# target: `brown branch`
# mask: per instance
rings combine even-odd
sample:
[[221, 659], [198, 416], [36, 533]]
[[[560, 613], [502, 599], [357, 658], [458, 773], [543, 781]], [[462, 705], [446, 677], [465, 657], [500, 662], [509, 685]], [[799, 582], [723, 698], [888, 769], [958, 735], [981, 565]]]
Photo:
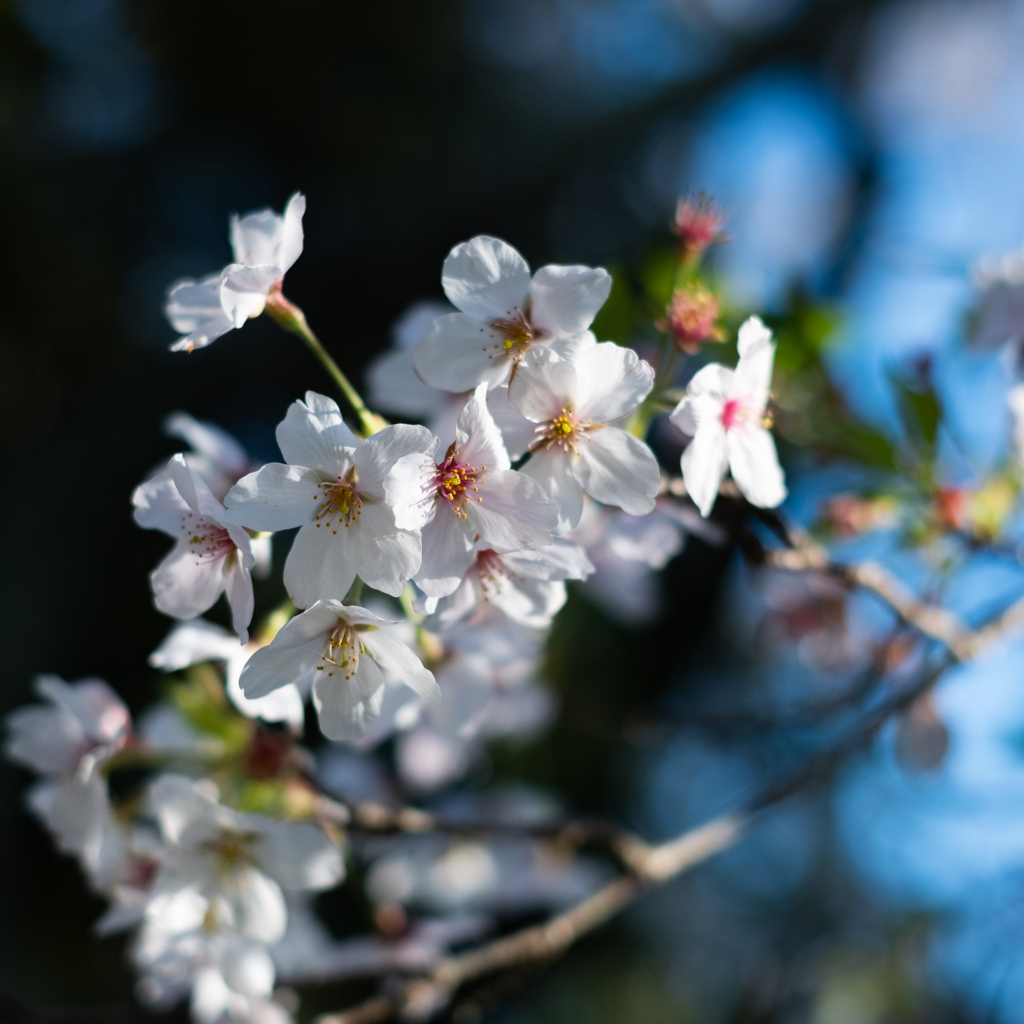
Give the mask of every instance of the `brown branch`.
[[467, 953], [443, 958], [427, 975], [410, 980], [390, 994], [377, 996], [349, 1011], [321, 1016], [316, 1024], [378, 1024], [399, 1015], [406, 1020], [425, 1020], [448, 1005], [461, 986], [505, 969], [546, 962], [559, 957], [581, 937], [604, 924], [650, 888], [676, 877], [736, 843], [748, 832], [761, 812], [830, 775], [850, 753], [868, 743], [890, 717], [907, 709], [930, 688], [952, 663], [970, 660], [1011, 631], [1024, 627], [1024, 597], [980, 629], [972, 630], [951, 613], [921, 601], [889, 572], [874, 562], [846, 565], [831, 562], [825, 550], [801, 537], [798, 547], [766, 553], [770, 565], [792, 571], [820, 571], [877, 594], [908, 624], [945, 645], [948, 653], [930, 670], [922, 673], [914, 684], [890, 695], [864, 717], [844, 738], [742, 808], [719, 817], [668, 842], [652, 846], [637, 837], [614, 831], [620, 859], [629, 871], [568, 910], [541, 924], [493, 941]]
[[796, 534], [794, 548], [765, 551], [766, 565], [793, 572], [817, 571], [837, 579], [852, 587], [860, 587], [873, 593], [889, 606], [901, 619], [924, 635], [943, 643], [959, 661], [971, 659], [998, 637], [1024, 626], [1024, 599], [1020, 600], [993, 622], [979, 631], [972, 630], [952, 612], [921, 600], [888, 570], [874, 561], [848, 564], [832, 561], [826, 550], [804, 536]]

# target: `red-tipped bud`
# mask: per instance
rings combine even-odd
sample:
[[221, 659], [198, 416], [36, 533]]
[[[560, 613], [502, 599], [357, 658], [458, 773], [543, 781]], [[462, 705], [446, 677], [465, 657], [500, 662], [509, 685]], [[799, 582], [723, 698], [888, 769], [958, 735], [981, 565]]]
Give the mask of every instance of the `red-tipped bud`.
[[700, 257], [708, 246], [724, 240], [722, 232], [725, 221], [725, 213], [716, 207], [712, 198], [702, 193], [697, 199], [686, 198], [678, 201], [672, 230], [678, 236], [685, 255], [696, 258]]
[[702, 284], [691, 284], [683, 288], [676, 289], [666, 309], [667, 320], [658, 325], [671, 332], [679, 348], [688, 353], [695, 353], [703, 342], [724, 340], [724, 334], [717, 324], [719, 305], [716, 296]]

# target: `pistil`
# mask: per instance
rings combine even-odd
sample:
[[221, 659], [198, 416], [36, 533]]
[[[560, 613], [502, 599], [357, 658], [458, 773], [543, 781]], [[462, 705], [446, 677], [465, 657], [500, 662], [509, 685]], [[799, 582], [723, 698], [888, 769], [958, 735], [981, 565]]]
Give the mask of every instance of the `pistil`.
[[326, 671], [329, 678], [337, 671], [342, 672], [345, 680], [349, 679], [357, 672], [359, 655], [367, 653], [353, 627], [346, 623], [340, 623], [333, 633], [329, 636], [316, 671]]
[[361, 516], [362, 504], [356, 487], [357, 475], [354, 467], [343, 477], [339, 476], [333, 481], [326, 481], [321, 484], [313, 500], [320, 503], [314, 516], [317, 527], [330, 528], [335, 536], [338, 531], [337, 527], [343, 525], [346, 529]]
[[487, 481], [478, 475], [486, 471], [486, 466], [481, 466], [479, 470], [475, 467], [460, 461], [459, 452], [453, 443], [448, 450], [444, 461], [436, 467], [435, 486], [438, 499], [446, 502], [459, 518], [466, 519], [465, 508], [475, 495], [478, 503], [483, 501], [482, 496], [477, 496], [480, 488]]

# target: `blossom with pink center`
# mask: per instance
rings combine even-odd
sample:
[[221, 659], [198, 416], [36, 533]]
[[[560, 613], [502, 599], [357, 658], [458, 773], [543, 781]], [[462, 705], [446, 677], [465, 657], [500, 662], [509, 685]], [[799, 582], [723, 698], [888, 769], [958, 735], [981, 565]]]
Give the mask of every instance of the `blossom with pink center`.
[[166, 471], [141, 484], [132, 495], [136, 522], [146, 529], [159, 529], [176, 540], [176, 545], [150, 576], [155, 605], [161, 611], [178, 619], [193, 619], [209, 609], [222, 593], [226, 593], [232, 613], [233, 626], [244, 645], [248, 639], [248, 626], [255, 608], [250, 570], [255, 563], [249, 534], [243, 527], [224, 521], [225, 507], [210, 491], [202, 479], [189, 468], [182, 454], [177, 454], [170, 460]]
[[305, 196], [296, 192], [290, 198], [281, 216], [269, 208], [252, 212], [240, 218], [233, 214], [230, 223], [230, 238], [235, 262], [201, 280], [183, 279], [170, 287], [164, 311], [172, 326], [184, 335], [170, 347], [172, 351], [191, 351], [208, 345], [229, 331], [243, 326], [247, 319], [261, 315], [271, 295], [278, 293], [285, 274], [303, 250], [302, 220], [306, 205]]
[[509, 387], [509, 399], [522, 415], [536, 424], [531, 457], [522, 471], [539, 482], [558, 508], [560, 532], [575, 526], [581, 520], [584, 492], [604, 503], [617, 506], [635, 516], [651, 512], [660, 486], [660, 471], [655, 457], [646, 444], [611, 423], [623, 419], [640, 404], [653, 387], [654, 370], [632, 350], [609, 342], [593, 345], [569, 362], [548, 349], [537, 349], [524, 359]]
[[411, 454], [397, 461], [384, 483], [386, 501], [392, 506], [398, 528], [422, 531], [423, 560], [415, 581], [427, 595], [440, 598], [456, 590], [481, 545], [503, 552], [549, 544], [558, 520], [557, 510], [534, 479], [512, 470], [500, 432], [487, 407], [487, 384], [480, 384], [459, 417], [454, 440], [440, 463], [435, 464], [433, 452]]
[[439, 600], [429, 598], [424, 609], [431, 614], [425, 623], [432, 631], [444, 630], [463, 620], [476, 624], [486, 617], [492, 608], [496, 608], [514, 622], [533, 628], [546, 628], [567, 599], [565, 579], [585, 579], [595, 569], [580, 545], [556, 537], [551, 544], [537, 549], [528, 549], [502, 554], [490, 549], [480, 550], [459, 586], [452, 594]]
[[399, 528], [385, 496], [384, 482], [391, 468], [404, 456], [432, 451], [437, 442], [425, 427], [400, 424], [388, 426], [362, 441], [345, 426], [337, 403], [310, 390], [303, 401], [294, 402], [275, 433], [286, 463], [271, 463], [240, 480], [226, 496], [225, 521], [259, 531], [275, 531], [299, 527], [284, 568], [284, 584], [292, 601], [302, 609], [321, 599], [343, 598], [357, 575], [369, 586], [398, 598], [421, 565], [421, 539], [418, 532]]
[[445, 262], [441, 280], [447, 297], [460, 312], [438, 317], [431, 331], [416, 345], [413, 355], [415, 369], [421, 380], [434, 387], [453, 392], [467, 391], [484, 382], [493, 388], [505, 382], [524, 355], [536, 346], [551, 347], [567, 356], [596, 342], [588, 328], [611, 291], [611, 276], [602, 268], [548, 265], [531, 277], [529, 265], [518, 251], [500, 239], [480, 235], [453, 248]]
[[738, 345], [740, 358], [735, 370], [716, 364], [705, 366], [690, 381], [686, 394], [671, 415], [671, 422], [693, 438], [682, 454], [681, 467], [686, 489], [704, 517], [710, 513], [726, 470], [730, 470], [737, 485], [749, 502], [760, 507], [777, 507], [785, 498], [787, 493], [774, 442], [766, 424], [765, 414], [769, 395], [775, 347], [770, 331], [758, 317], [751, 317], [740, 327]]
[[312, 683], [313, 698], [322, 731], [329, 739], [355, 741], [380, 714], [386, 686], [404, 684], [426, 699], [436, 700], [441, 696], [435, 679], [409, 647], [382, 628], [393, 624], [362, 607], [329, 600], [320, 601], [285, 624], [270, 644], [252, 654], [240, 677], [241, 688], [248, 699], [259, 699], [291, 683], [303, 690]]

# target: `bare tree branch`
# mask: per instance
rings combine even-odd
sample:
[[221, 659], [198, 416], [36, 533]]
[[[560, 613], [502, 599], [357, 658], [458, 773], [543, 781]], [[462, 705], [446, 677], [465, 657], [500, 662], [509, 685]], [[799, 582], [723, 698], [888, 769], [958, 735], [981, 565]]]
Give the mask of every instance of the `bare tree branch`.
[[558, 957], [580, 938], [610, 920], [646, 890], [678, 876], [736, 843], [748, 832], [762, 811], [826, 779], [849, 754], [867, 744], [890, 717], [907, 709], [932, 686], [951, 663], [968, 661], [1008, 634], [1024, 627], [1024, 597], [979, 629], [972, 629], [950, 612], [922, 601], [883, 567], [872, 561], [850, 565], [833, 562], [825, 550], [802, 535], [793, 535], [794, 547], [765, 553], [768, 564], [790, 571], [818, 571], [871, 591], [889, 605], [904, 622], [946, 646], [946, 654], [914, 682], [884, 699], [841, 739], [787, 779], [781, 781], [739, 810], [723, 815], [668, 842], [652, 846], [637, 837], [609, 828], [610, 845], [627, 871], [578, 904], [541, 925], [527, 928], [462, 954], [443, 958], [430, 972], [345, 1012], [321, 1016], [316, 1024], [376, 1024], [399, 1016], [408, 1020], [424, 1020], [449, 1005], [461, 986], [505, 969], [546, 962]]

